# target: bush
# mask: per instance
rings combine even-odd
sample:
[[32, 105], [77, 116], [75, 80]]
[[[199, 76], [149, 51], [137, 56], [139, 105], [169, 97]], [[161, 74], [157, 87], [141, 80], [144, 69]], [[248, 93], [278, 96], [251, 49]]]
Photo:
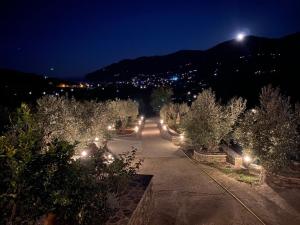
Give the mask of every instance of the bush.
[[290, 103], [289, 99], [280, 94], [279, 88], [273, 88], [269, 86], [263, 88], [260, 95], [260, 106], [247, 112], [239, 124], [235, 132], [235, 139], [245, 148], [247, 152], [259, 158], [266, 170], [274, 172], [279, 171], [284, 168], [289, 164], [291, 156], [295, 154], [296, 151], [299, 151], [299, 134], [297, 131], [297, 125], [299, 123], [297, 114]]
[[51, 214], [54, 215], [60, 224], [103, 224], [109, 213], [109, 209], [107, 206], [107, 193], [119, 193], [126, 184], [126, 183], [139, 167], [140, 161], [134, 163], [135, 151], [117, 158], [112, 164], [106, 164], [103, 155], [105, 149], [91, 149], [88, 156], [78, 160], [74, 161], [75, 145], [58, 138], [52, 140], [45, 145], [43, 134], [35, 118], [31, 113], [27, 105], [23, 104], [14, 117], [14, 122], [8, 131], [0, 139], [0, 209], [1, 213], [0, 224], [33, 224], [43, 216]]
[[246, 103], [242, 98], [232, 99], [225, 107], [216, 101], [215, 93], [209, 89], [199, 94], [197, 98], [193, 103], [191, 107], [184, 120], [183, 125], [186, 135], [191, 141], [193, 146], [200, 150], [205, 151], [217, 151], [219, 143], [229, 135], [232, 131], [236, 121], [245, 108]]
[[151, 94], [151, 101], [150, 103], [152, 107], [153, 111], [159, 113], [161, 108], [164, 107], [162, 106], [171, 102], [171, 98], [173, 94], [173, 93], [172, 89], [164, 88], [165, 87], [161, 87], [159, 88], [154, 90]]
[[139, 113], [138, 108], [138, 103], [135, 102], [131, 100], [124, 100], [116, 99], [118, 100], [110, 101], [109, 100], [108, 105], [109, 111], [113, 114], [111, 115], [115, 115], [115, 122], [116, 128], [120, 128], [121, 129], [126, 128], [129, 124], [130, 122], [135, 121]]
[[181, 127], [182, 121], [185, 115], [188, 113], [189, 109], [188, 105], [184, 103], [183, 104], [173, 103], [169, 103], [171, 104], [166, 104], [161, 108], [160, 112], [160, 116], [168, 125], [170, 127], [177, 130], [178, 129]]

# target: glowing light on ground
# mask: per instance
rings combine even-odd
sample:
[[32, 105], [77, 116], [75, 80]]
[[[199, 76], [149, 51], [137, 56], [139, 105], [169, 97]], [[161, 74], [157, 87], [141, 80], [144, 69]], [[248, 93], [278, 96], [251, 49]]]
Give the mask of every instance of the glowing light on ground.
[[139, 127], [137, 126], [135, 126], [134, 131], [137, 133], [139, 131]]
[[86, 155], [87, 157], [87, 152], [86, 151], [82, 151], [81, 154], [81, 156], [85, 157]]
[[246, 155], [245, 157], [244, 155], [244, 160], [246, 163], [250, 163], [252, 160], [252, 158], [250, 156]]

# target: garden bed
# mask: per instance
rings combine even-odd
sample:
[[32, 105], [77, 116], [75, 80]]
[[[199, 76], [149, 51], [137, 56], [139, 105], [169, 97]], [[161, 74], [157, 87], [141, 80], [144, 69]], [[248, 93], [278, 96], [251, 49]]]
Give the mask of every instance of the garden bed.
[[221, 172], [232, 178], [233, 178], [238, 181], [253, 185], [255, 185], [259, 184], [260, 177], [257, 175], [250, 174], [248, 169], [241, 168], [237, 168], [232, 165], [228, 163], [222, 163], [215, 162], [211, 163], [203, 163], [209, 166], [213, 167], [217, 169]]
[[136, 175], [134, 179], [130, 183], [126, 191], [119, 198], [118, 205], [115, 209], [112, 215], [111, 215], [105, 225], [144, 225], [148, 224], [150, 219], [153, 208], [153, 203], [152, 176], [150, 175]]
[[198, 152], [194, 150], [193, 157], [196, 161], [203, 162], [210, 162], [210, 163], [214, 162], [225, 163], [227, 155], [223, 153], [219, 152], [221, 153], [215, 152], [217, 153], [204, 153]]
[[124, 128], [126, 129], [121, 129], [116, 131], [116, 134], [120, 136], [125, 136], [134, 134], [134, 132], [135, 132], [133, 128]]

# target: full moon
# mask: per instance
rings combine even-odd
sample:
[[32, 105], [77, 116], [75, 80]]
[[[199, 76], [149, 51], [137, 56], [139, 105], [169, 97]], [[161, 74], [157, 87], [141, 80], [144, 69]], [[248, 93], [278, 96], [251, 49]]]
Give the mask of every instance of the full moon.
[[243, 41], [245, 37], [245, 34], [243, 33], [238, 33], [236, 37], [236, 40], [239, 41]]

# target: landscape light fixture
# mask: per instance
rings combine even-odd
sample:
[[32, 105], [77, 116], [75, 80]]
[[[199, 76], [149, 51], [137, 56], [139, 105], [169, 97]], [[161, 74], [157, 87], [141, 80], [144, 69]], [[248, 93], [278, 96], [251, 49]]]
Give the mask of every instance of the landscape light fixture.
[[81, 156], [85, 157], [86, 155], [87, 157], [87, 152], [86, 151], [82, 151], [81, 154]]
[[245, 155], [244, 157], [244, 161], [247, 163], [249, 163], [253, 160], [252, 159], [249, 155]]
[[139, 131], [139, 127], [137, 126], [135, 126], [134, 131], [137, 133]]
[[180, 134], [180, 140], [184, 140], [184, 134], [182, 134], [184, 133]]
[[112, 126], [110, 125], [108, 125], [107, 129], [110, 130], [112, 130]]
[[164, 124], [162, 123], [164, 122], [162, 118], [160, 121], [160, 124]]
[[99, 141], [99, 138], [97, 137], [95, 137], [95, 141]]
[[167, 131], [165, 130], [167, 130], [167, 126], [165, 125], [163, 125], [163, 130]]

